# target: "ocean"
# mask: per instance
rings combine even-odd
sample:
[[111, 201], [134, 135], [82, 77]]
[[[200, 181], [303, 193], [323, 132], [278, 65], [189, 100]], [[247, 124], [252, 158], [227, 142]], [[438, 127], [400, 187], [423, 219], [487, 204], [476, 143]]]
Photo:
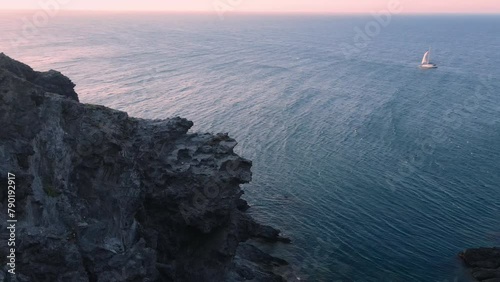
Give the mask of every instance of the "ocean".
[[[500, 245], [500, 17], [496, 16], [441, 15], [429, 16], [394, 16], [386, 22], [378, 22], [371, 16], [225, 14], [221, 19], [218, 14], [106, 13], [63, 13], [36, 18], [36, 12], [3, 12], [0, 18], [0, 51], [39, 70], [57, 69], [72, 79], [82, 102], [103, 105], [128, 112], [131, 116], [156, 119], [180, 116], [195, 122], [192, 131], [226, 132], [239, 141], [236, 152], [253, 161], [253, 182], [244, 186], [245, 197], [253, 207], [248, 211], [260, 221], [277, 227], [294, 240], [291, 245], [260, 246], [268, 251], [289, 261], [302, 281], [421, 281], [426, 282], [469, 281], [457, 255], [459, 251], [471, 247]], [[440, 67], [432, 70], [420, 70], [418, 65], [428, 47], [432, 47], [431, 60]]]

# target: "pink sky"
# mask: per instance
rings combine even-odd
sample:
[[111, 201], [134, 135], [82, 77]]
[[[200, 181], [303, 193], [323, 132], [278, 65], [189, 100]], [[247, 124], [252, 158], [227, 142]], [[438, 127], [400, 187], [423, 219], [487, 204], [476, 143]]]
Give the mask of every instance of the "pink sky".
[[[387, 7], [391, 1], [399, 2], [403, 9], [403, 13], [500, 13], [500, 0], [375, 0], [26, 0], [20, 1], [0, 0], [0, 9], [39, 9], [42, 3], [59, 2], [64, 9], [89, 10], [127, 10], [142, 11], [146, 10], [171, 11], [200, 11], [211, 12], [215, 11], [214, 5], [218, 3], [219, 7], [227, 7], [228, 11], [241, 12], [294, 12], [317, 13], [366, 13], [377, 12]], [[221, 6], [221, 3], [229, 3], [229, 6]]]

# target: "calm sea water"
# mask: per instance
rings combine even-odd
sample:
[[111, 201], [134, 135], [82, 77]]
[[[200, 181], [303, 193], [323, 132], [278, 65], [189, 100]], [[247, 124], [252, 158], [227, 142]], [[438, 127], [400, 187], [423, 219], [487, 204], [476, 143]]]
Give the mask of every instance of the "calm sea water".
[[[500, 54], [500, 19], [496, 17], [461, 16], [397, 17], [347, 59], [343, 45], [355, 45], [356, 27], [364, 29], [371, 17], [244, 15], [230, 14], [222, 21], [215, 15], [129, 14], [59, 14], [40, 27], [28, 27], [21, 19], [34, 14], [3, 13], [0, 19], [1, 51], [40, 70], [57, 69], [72, 78], [83, 102], [101, 104], [129, 112], [133, 116], [148, 118], [165, 118], [179, 115], [195, 121], [194, 131], [228, 132], [240, 142], [236, 152], [254, 161], [254, 181], [244, 187], [253, 215], [260, 220], [278, 227], [294, 240], [292, 245], [265, 246], [268, 250], [289, 260], [304, 281], [468, 281], [455, 254], [466, 247], [500, 245]], [[432, 60], [440, 65], [437, 70], [423, 71], [416, 67], [429, 46], [433, 47]]]

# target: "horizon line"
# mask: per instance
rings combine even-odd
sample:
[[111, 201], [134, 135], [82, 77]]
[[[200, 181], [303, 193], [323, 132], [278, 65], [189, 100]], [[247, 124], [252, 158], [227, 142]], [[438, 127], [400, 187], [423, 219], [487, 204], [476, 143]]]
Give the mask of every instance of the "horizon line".
[[[217, 13], [217, 11], [203, 10], [143, 10], [121, 9], [116, 10], [96, 9], [60, 9], [61, 12], [110, 12], [121, 13], [119, 12], [128, 13], [155, 13], [198, 14], [210, 14]], [[288, 14], [319, 15], [372, 15], [376, 11], [366, 12], [325, 12], [303, 11], [263, 11], [255, 10], [253, 11], [228, 11], [227, 14], [269, 14], [284, 15]], [[449, 12], [402, 12], [396, 15], [500, 15], [500, 12], [474, 12], [470, 13], [462, 12], [455, 12], [451, 11]], [[15, 12], [44, 11], [40, 8], [38, 9], [0, 9], [0, 12]]]

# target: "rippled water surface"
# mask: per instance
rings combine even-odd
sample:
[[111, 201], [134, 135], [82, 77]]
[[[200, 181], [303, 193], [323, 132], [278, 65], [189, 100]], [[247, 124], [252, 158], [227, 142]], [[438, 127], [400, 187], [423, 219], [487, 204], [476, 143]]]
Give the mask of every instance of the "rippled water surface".
[[[195, 121], [194, 131], [228, 132], [239, 141], [237, 152], [253, 161], [254, 181], [245, 186], [246, 197], [253, 206], [250, 211], [257, 219], [278, 227], [294, 240], [292, 245], [266, 247], [292, 262], [304, 281], [468, 281], [455, 254], [466, 247], [500, 245], [500, 54], [500, 21], [498, 17], [457, 16], [397, 17], [351, 57], [347, 59], [342, 44], [354, 45], [355, 27], [363, 29], [371, 17], [229, 15], [222, 21], [215, 15], [129, 14], [60, 14], [49, 19], [49, 24], [31, 29], [20, 19], [33, 14], [3, 13], [0, 18], [0, 51], [40, 70], [57, 69], [73, 79], [82, 102], [101, 104], [129, 112], [133, 116], [148, 118], [165, 118], [179, 115]], [[437, 70], [423, 71], [416, 67], [430, 44], [433, 48], [432, 60], [440, 65]]]

